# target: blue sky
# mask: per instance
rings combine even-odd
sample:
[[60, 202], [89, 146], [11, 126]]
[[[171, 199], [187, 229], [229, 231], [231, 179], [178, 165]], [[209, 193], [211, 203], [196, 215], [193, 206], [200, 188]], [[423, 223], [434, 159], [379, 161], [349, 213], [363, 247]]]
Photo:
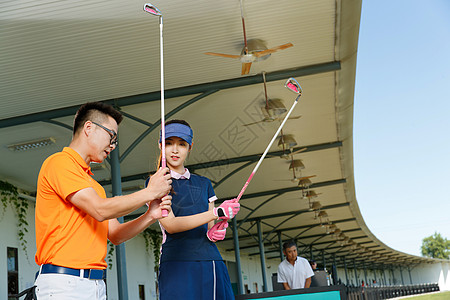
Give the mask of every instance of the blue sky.
[[450, 240], [450, 1], [444, 0], [420, 1], [363, 0], [358, 51], [354, 108], [354, 163], [356, 196], [365, 222], [378, 239], [393, 249], [419, 256], [423, 238], [438, 232]]

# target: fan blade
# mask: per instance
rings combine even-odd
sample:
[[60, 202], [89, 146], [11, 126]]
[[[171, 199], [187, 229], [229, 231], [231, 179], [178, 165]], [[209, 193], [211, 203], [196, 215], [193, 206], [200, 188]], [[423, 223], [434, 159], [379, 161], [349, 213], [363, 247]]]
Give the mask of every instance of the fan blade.
[[224, 57], [238, 59], [240, 58], [240, 55], [234, 55], [218, 53], [208, 52], [207, 52], [203, 54], [214, 56]]
[[[298, 119], [302, 117], [303, 116], [296, 116], [292, 117], [289, 117], [288, 120]], [[280, 121], [284, 119], [281, 117], [274, 119]]]
[[298, 178], [297, 178], [300, 182], [300, 180], [309, 179], [315, 177], [316, 177], [316, 175], [312, 175], [310, 176], [306, 176]]
[[[309, 179], [315, 177], [316, 177], [316, 175], [313, 175], [309, 176], [297, 177], [290, 179], [273, 179], [273, 181], [291, 181], [295, 182], [296, 181], [300, 181], [305, 179]], [[319, 195], [318, 193], [317, 195]]]
[[251, 63], [242, 63], [242, 70], [241, 75], [244, 75], [249, 74], [251, 65], [253, 64]]
[[262, 119], [261, 121], [252, 122], [252, 123], [245, 124], [242, 126], [247, 126], [256, 124], [264, 122]]
[[300, 149], [296, 151], [289, 153], [290, 155], [294, 155], [304, 151], [308, 149], [307, 148], [303, 148], [301, 149]]
[[254, 52], [253, 55], [257, 57], [261, 57], [275, 52], [279, 50], [283, 50], [293, 46], [293, 44], [291, 43], [286, 43], [288, 44], [281, 45], [276, 47], [261, 51], [258, 52]]

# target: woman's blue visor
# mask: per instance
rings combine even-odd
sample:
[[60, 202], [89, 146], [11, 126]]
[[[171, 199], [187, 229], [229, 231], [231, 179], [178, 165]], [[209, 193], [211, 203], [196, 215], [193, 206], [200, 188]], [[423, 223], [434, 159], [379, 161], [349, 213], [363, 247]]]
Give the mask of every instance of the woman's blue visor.
[[[166, 139], [170, 137], [178, 137], [184, 140], [190, 145], [192, 145], [193, 133], [192, 129], [188, 126], [183, 124], [177, 123], [172, 123], [165, 126], [165, 137]], [[160, 130], [160, 136], [159, 141], [161, 144], [161, 132]]]

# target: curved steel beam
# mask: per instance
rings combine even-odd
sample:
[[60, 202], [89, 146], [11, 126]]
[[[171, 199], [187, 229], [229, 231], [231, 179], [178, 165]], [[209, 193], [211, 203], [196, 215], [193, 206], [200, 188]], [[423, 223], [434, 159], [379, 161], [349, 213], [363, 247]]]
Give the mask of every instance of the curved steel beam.
[[252, 164], [254, 162], [250, 161], [239, 167], [234, 170], [225, 176], [214, 185], [214, 189], [218, 187], [218, 186], [224, 182], [230, 177], [246, 167]]
[[[161, 118], [154, 123], [153, 124], [147, 123], [151, 126], [141, 134], [126, 150], [120, 157], [120, 162], [122, 162], [135, 147], [150, 133], [160, 125], [161, 121]], [[208, 91], [207, 91], [202, 94], [195, 97], [183, 103], [165, 115], [166, 118], [169, 118], [178, 112], [189, 106], [194, 103], [218, 91], [220, 91], [216, 89]]]
[[[165, 90], [165, 97], [166, 99], [189, 95], [198, 94], [213, 90], [219, 89], [219, 90], [255, 84], [263, 83], [263, 78], [258, 74], [251, 76], [241, 77], [233, 79], [206, 83]], [[341, 70], [341, 66], [339, 61], [330, 62], [290, 69], [266, 73], [266, 82], [281, 80], [291, 77], [298, 77]], [[80, 106], [80, 105], [73, 106], [15, 117], [0, 120], [0, 128], [4, 128], [24, 124], [62, 117], [74, 115]], [[118, 107], [160, 100], [160, 91], [148, 93], [101, 101]]]
[[[244, 162], [256, 162], [260, 158], [261, 154], [253, 154], [255, 155], [250, 155], [228, 159], [219, 160], [202, 163], [187, 165], [186, 166], [190, 171], [194, 172], [196, 170], [218, 166], [227, 165]], [[293, 152], [302, 149], [306, 147], [307, 149], [303, 153], [328, 149], [334, 148], [342, 146], [342, 142], [338, 141], [337, 142], [333, 142], [294, 148]], [[121, 183], [137, 180], [145, 180], [152, 171], [148, 172], [142, 173], [121, 177]], [[285, 152], [281, 151], [274, 151], [267, 154], [273, 156], [280, 156]], [[110, 180], [105, 180], [98, 182], [103, 186], [112, 184]]]
[[61, 127], [63, 127], [70, 130], [71, 131], [73, 131], [73, 127], [64, 123], [58, 121], [47, 119], [49, 120], [43, 120], [43, 122], [44, 122], [60, 126]]
[[[263, 202], [251, 211], [243, 220], [239, 221], [238, 226], [239, 229], [243, 223], [254, 213], [260, 208], [269, 202], [278, 197], [281, 195], [282, 195], [282, 192], [271, 197], [270, 198]], [[265, 240], [264, 238], [263, 241]]]

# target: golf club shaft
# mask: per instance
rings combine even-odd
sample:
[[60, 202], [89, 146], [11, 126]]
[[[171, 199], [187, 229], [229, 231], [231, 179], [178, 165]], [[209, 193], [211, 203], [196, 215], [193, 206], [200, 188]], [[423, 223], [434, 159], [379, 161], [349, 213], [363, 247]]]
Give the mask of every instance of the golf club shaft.
[[257, 171], [260, 165], [267, 154], [273, 143], [278, 136], [278, 135], [295, 107], [298, 103], [298, 99], [299, 99], [301, 95], [298, 95], [286, 116], [285, 117], [269, 144], [265, 150], [263, 154], [247, 180], [236, 199], [237, 203], [241, 198], [243, 194], [248, 186], [254, 175]]
[[[162, 143], [161, 148], [162, 153], [161, 164], [162, 168], [164, 168], [168, 165], [166, 163], [165, 146], [165, 109], [164, 86], [164, 71], [163, 48], [163, 23], [162, 16], [160, 16], [160, 57], [161, 87], [161, 145]], [[162, 209], [162, 217], [167, 217], [168, 215], [168, 211], [164, 209], [163, 211]]]
[[166, 166], [165, 143], [165, 109], [164, 88], [164, 72], [163, 51], [163, 26], [161, 16], [160, 18], [160, 66], [161, 80], [160, 78], [161, 86], [161, 132], [162, 150], [162, 154], [161, 165], [164, 169]]

